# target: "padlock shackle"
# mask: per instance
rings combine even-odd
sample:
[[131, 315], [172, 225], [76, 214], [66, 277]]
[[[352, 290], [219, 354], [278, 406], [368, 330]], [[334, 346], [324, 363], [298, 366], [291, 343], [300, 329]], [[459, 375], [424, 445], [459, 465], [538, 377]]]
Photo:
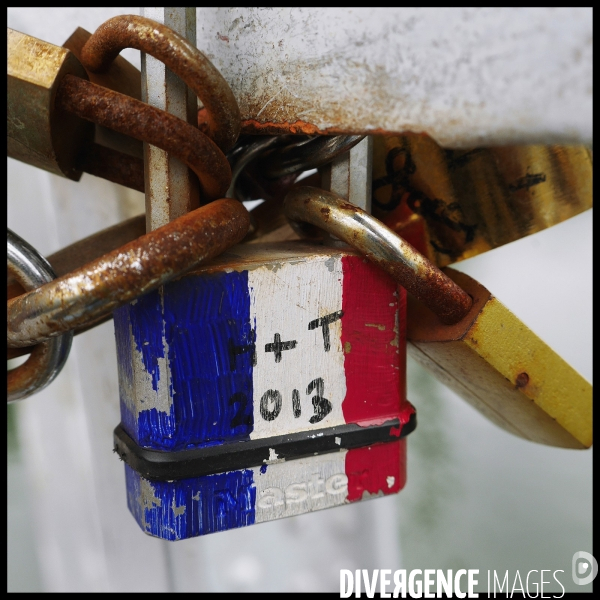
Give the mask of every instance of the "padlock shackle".
[[374, 217], [332, 192], [310, 187], [300, 187], [290, 191], [285, 198], [283, 208], [285, 214], [290, 219], [311, 224], [324, 230], [350, 245], [389, 274], [395, 280], [435, 313], [444, 324], [454, 324], [461, 320], [470, 310], [472, 303], [471, 297], [411, 245]]
[[8, 347], [29, 346], [85, 325], [108, 314], [118, 307], [182, 275], [202, 261], [216, 256], [244, 238], [250, 225], [248, 212], [237, 200], [221, 199], [197, 209], [89, 263], [74, 271], [40, 287], [8, 301], [7, 342]]
[[81, 62], [86, 69], [93, 72], [101, 72], [107, 69], [111, 63], [124, 48], [134, 48], [151, 55], [162, 62], [194, 91], [203, 104], [208, 117], [208, 129], [207, 133], [222, 151], [226, 152], [233, 147], [238, 138], [241, 126], [241, 118], [239, 108], [230, 86], [218, 70], [199, 50], [182, 36], [163, 24], [138, 15], [122, 15], [111, 18], [97, 28], [81, 50]]
[[[38, 345], [32, 350], [31, 354], [25, 363], [7, 372], [7, 401], [11, 402], [24, 399], [41, 390], [51, 383], [61, 371], [68, 357], [74, 333], [69, 332]], [[7, 228], [7, 264], [9, 273], [27, 290], [33, 289], [48, 283], [55, 279], [56, 275], [47, 260], [43, 257], [29, 243]]]

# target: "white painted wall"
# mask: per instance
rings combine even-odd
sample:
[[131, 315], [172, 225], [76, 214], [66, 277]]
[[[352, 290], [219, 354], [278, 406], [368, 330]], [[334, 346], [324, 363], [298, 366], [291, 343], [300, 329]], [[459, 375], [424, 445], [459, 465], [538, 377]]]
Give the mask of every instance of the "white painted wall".
[[[483, 420], [480, 415], [411, 364], [409, 370], [409, 397], [419, 412], [419, 426], [409, 439], [409, 471], [407, 488], [396, 497], [171, 544], [142, 535], [126, 507], [123, 467], [112, 453], [112, 430], [119, 420], [113, 326], [107, 324], [76, 338], [68, 365], [56, 381], [45, 391], [18, 406], [21, 449], [30, 484], [29, 497], [10, 497], [10, 505], [31, 503], [31, 521], [43, 589], [50, 591], [265, 591], [338, 590], [339, 568], [472, 568], [506, 570], [565, 569], [562, 581], [569, 590], [571, 555], [578, 550], [592, 551], [592, 453], [551, 449], [514, 438]], [[563, 224], [463, 263], [458, 266], [477, 278], [588, 379], [592, 378], [591, 210]], [[76, 184], [8, 159], [8, 225], [46, 254], [143, 210], [142, 196], [86, 175]], [[138, 12], [138, 8], [8, 8], [8, 26], [60, 45], [78, 24], [91, 31], [111, 15]], [[17, 536], [8, 539], [9, 556], [23, 531], [13, 530]], [[126, 58], [139, 65], [135, 51], [126, 51]], [[35, 579], [19, 582], [26, 589]]]

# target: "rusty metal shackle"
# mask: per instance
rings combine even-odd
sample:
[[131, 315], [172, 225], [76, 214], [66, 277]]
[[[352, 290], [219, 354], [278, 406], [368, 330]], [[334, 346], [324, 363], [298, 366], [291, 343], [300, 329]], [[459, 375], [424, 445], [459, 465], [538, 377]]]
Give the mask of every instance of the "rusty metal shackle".
[[229, 199], [220, 199], [186, 214], [163, 226], [39, 288], [8, 301], [7, 343], [8, 347], [22, 347], [38, 343], [98, 320], [120, 306], [183, 274], [202, 261], [216, 256], [244, 238], [250, 225], [248, 213], [240, 202]]
[[292, 220], [311, 224], [324, 230], [350, 245], [389, 274], [395, 280], [435, 313], [444, 324], [455, 324], [467, 314], [472, 304], [471, 297], [427, 259], [385, 225], [358, 207], [332, 192], [306, 186], [291, 190], [285, 198], [283, 208], [285, 215]]
[[[82, 118], [154, 145], [176, 156], [196, 173], [208, 200], [212, 200], [224, 196], [231, 180], [231, 170], [225, 155], [211, 139], [196, 128], [175, 116], [133, 98], [71, 75], [65, 75], [60, 82], [56, 96], [56, 107]], [[128, 157], [130, 162], [138, 160], [132, 157]], [[116, 151], [106, 150], [110, 155]]]
[[[68, 357], [73, 337], [73, 332], [68, 332], [60, 336], [36, 346], [25, 363], [7, 372], [7, 402], [24, 399], [39, 391], [51, 383], [61, 371]], [[55, 278], [55, 274], [49, 263], [29, 244], [8, 228], [7, 233], [7, 264], [9, 272], [14, 276], [25, 289], [32, 289], [50, 282]]]
[[134, 15], [124, 15], [111, 18], [101, 25], [85, 44], [81, 52], [81, 61], [84, 67], [93, 72], [103, 72], [123, 49], [130, 47], [149, 54], [162, 62], [191, 88], [203, 103], [207, 113], [208, 134], [222, 151], [226, 152], [233, 147], [238, 138], [241, 126], [241, 116], [237, 102], [229, 85], [220, 73], [204, 55], [184, 38], [168, 27], [145, 17]]

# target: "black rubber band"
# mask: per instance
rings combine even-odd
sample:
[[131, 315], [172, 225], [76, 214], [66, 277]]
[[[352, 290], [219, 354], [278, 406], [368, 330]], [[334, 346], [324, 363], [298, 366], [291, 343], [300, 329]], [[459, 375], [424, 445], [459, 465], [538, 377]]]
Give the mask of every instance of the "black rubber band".
[[291, 460], [316, 455], [396, 441], [412, 432], [416, 426], [416, 416], [414, 412], [407, 423], [403, 425], [399, 434], [400, 423], [398, 419], [389, 420], [382, 424], [363, 427], [356, 424], [346, 424], [319, 430], [306, 431], [268, 438], [233, 442], [207, 447], [173, 452], [154, 450], [141, 447], [130, 437], [119, 424], [114, 431], [114, 451], [133, 469], [146, 478], [157, 480], [177, 480], [260, 466], [271, 463], [270, 458], [276, 455], [278, 459]]

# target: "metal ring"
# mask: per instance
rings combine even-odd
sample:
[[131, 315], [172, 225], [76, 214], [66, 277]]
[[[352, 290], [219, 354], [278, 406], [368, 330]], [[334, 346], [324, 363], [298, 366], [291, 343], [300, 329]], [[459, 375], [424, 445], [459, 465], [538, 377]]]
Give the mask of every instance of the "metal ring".
[[[154, 145], [170, 153], [179, 158], [196, 173], [208, 201], [223, 197], [230, 184], [231, 178], [231, 170], [225, 155], [211, 139], [196, 128], [175, 116], [135, 99], [74, 76], [65, 74], [60, 83], [56, 95], [55, 106], [77, 116]], [[115, 151], [105, 150], [109, 155]], [[130, 159], [134, 164], [137, 159]]]
[[292, 220], [310, 223], [337, 237], [357, 250], [385, 271], [436, 314], [443, 323], [452, 324], [462, 319], [468, 312], [472, 304], [472, 298], [409, 244], [382, 223], [361, 209], [334, 193], [311, 187], [300, 187], [290, 191], [285, 198], [283, 208], [285, 215]]
[[[68, 357], [74, 333], [70, 332], [36, 346], [25, 363], [14, 369], [9, 370], [7, 374], [7, 401], [11, 402], [24, 399], [41, 390], [51, 383], [61, 371]], [[7, 265], [12, 274], [26, 290], [37, 288], [54, 280], [55, 275], [49, 263], [28, 243], [9, 229], [7, 229]]]
[[[60, 277], [109, 252], [145, 234], [146, 230], [146, 214], [142, 214], [119, 223], [76, 242], [46, 257], [56, 275]], [[24, 293], [24, 289], [9, 276], [7, 283], [7, 299], [12, 299]], [[108, 314], [95, 321], [89, 322], [73, 331], [75, 336], [101, 324], [112, 318], [112, 314]], [[29, 346], [16, 348], [7, 348], [7, 358], [14, 358], [31, 353], [36, 346]]]
[[[227, 196], [243, 201], [249, 199], [242, 196], [236, 180], [249, 163], [257, 159], [265, 159], [262, 173], [269, 178], [278, 178], [322, 166], [330, 162], [340, 155], [348, 151], [362, 140], [366, 136], [321, 136], [298, 140], [296, 135], [283, 135], [264, 138], [252, 143], [236, 147], [226, 155], [232, 168], [232, 178], [230, 186], [227, 192]], [[285, 144], [285, 147], [273, 149]]]
[[325, 165], [338, 156], [348, 151], [364, 139], [364, 135], [342, 135], [338, 136], [320, 136], [292, 144], [284, 148], [278, 149], [265, 155], [265, 161], [264, 172], [265, 176], [272, 179], [295, 173], [299, 171], [312, 169]]
[[93, 261], [74, 271], [23, 295], [8, 301], [7, 346], [20, 347], [31, 345], [85, 325], [111, 312], [118, 307], [185, 273], [203, 260], [214, 257], [244, 238], [249, 228], [249, 214], [237, 200], [221, 199], [193, 211]]
[[110, 19], [98, 27], [96, 31], [88, 40], [81, 50], [81, 62], [85, 68], [93, 72], [101, 72], [107, 69], [112, 62], [124, 48], [132, 47], [149, 54], [162, 62], [188, 85], [202, 101], [208, 116], [208, 134], [224, 153], [232, 147], [238, 138], [241, 126], [241, 116], [237, 102], [229, 85], [221, 74], [203, 54], [183, 37], [168, 27], [150, 19], [136, 15], [122, 15]]
[[241, 201], [247, 200], [248, 198], [243, 197], [237, 185], [237, 181], [241, 173], [250, 163], [258, 158], [268, 150], [275, 146], [285, 143], [291, 136], [272, 136], [265, 137], [249, 144], [237, 147], [228, 153], [227, 158], [231, 166], [232, 172], [232, 177], [230, 186], [227, 192], [227, 197], [235, 198]]

